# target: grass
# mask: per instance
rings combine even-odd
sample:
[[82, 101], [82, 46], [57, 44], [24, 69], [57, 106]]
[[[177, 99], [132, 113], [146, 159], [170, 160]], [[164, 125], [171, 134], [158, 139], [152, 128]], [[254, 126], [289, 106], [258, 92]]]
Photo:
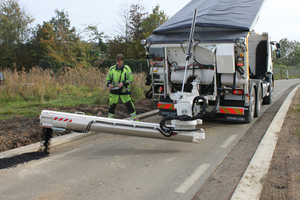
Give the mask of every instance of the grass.
[[287, 76], [290, 79], [300, 78], [300, 68], [295, 66], [294, 67], [292, 66], [279, 65], [274, 65], [274, 69], [273, 69], [275, 80], [286, 79], [287, 79]]
[[[106, 78], [107, 70], [101, 70], [94, 68], [85, 69], [81, 68], [76, 69], [68, 68], [63, 70], [58, 73], [54, 73], [50, 70], [44, 70], [37, 67], [32, 69], [28, 72], [24, 71], [12, 71], [8, 70], [0, 71], [4, 74], [5, 82], [0, 87], [0, 119], [6, 119], [18, 116], [27, 116], [31, 117], [40, 114], [41, 110], [46, 107], [57, 107], [61, 108], [66, 107], [71, 107], [82, 104], [93, 105], [101, 105], [108, 104], [109, 98], [109, 90], [106, 86]], [[132, 98], [134, 102], [144, 97], [145, 92], [150, 88], [145, 85], [145, 73], [140, 73], [138, 74], [134, 74], [134, 81], [131, 86], [132, 92]]]
[[298, 129], [296, 130], [295, 130], [293, 134], [298, 137], [300, 137], [300, 130]]

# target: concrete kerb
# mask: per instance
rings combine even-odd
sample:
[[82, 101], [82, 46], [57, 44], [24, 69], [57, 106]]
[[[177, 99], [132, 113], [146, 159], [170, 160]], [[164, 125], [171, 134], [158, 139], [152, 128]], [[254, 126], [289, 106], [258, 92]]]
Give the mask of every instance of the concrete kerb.
[[277, 142], [278, 138], [278, 134], [281, 130], [285, 117], [291, 103], [293, 97], [300, 86], [299, 85], [293, 89], [293, 90], [288, 96], [276, 114], [265, 134], [250, 162], [242, 178], [236, 188], [230, 200], [252, 200], [260, 199], [261, 191], [262, 193], [263, 186], [260, 181], [268, 172], [271, 161]]
[[[11, 157], [26, 153], [37, 151], [41, 148], [41, 143], [39, 142], [33, 144], [25, 146], [10, 150], [6, 151], [0, 153], [0, 159], [5, 158]], [[95, 132], [81, 133], [76, 132], [72, 133], [54, 138], [51, 139], [51, 147], [53, 147], [62, 144], [79, 139], [90, 135], [95, 134]], [[148, 112], [137, 115], [137, 116], [139, 119], [144, 118], [149, 116], [154, 115], [158, 113], [158, 110], [155, 110]], [[126, 118], [129, 119], [131, 118]]]

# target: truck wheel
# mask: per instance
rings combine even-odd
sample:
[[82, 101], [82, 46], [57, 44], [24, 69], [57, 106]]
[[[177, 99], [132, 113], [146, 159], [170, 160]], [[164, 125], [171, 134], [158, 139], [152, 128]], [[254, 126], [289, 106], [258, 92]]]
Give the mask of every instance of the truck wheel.
[[273, 85], [273, 81], [271, 78], [270, 82], [270, 86], [269, 84], [268, 89], [269, 95], [265, 97], [264, 96], [263, 103], [266, 104], [271, 104], [272, 102], [272, 97], [274, 88]]
[[262, 98], [262, 89], [260, 84], [258, 85], [257, 94], [256, 103], [254, 117], [259, 117], [261, 112]]
[[246, 122], [248, 123], [252, 122], [255, 114], [256, 100], [256, 93], [254, 88], [253, 85], [250, 91], [249, 104], [248, 110], [249, 108], [248, 113], [247, 119], [248, 118]]

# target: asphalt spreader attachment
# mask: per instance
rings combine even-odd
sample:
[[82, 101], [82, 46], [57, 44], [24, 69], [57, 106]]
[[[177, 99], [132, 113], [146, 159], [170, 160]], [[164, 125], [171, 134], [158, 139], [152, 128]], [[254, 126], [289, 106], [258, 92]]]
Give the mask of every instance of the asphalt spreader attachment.
[[86, 115], [82, 112], [70, 113], [60, 112], [47, 110], [43, 110], [40, 116], [40, 123], [43, 130], [43, 142], [42, 142], [45, 152], [49, 152], [49, 149], [53, 131], [57, 131], [62, 132], [66, 130], [83, 133], [91, 132], [100, 133], [104, 133], [137, 137], [141, 137], [155, 139], [161, 139], [165, 140], [186, 142], [193, 143], [198, 143], [200, 139], [205, 139], [205, 134], [203, 129], [196, 129], [196, 125], [202, 124], [202, 120], [200, 119], [189, 121], [171, 120], [171, 125], [167, 126], [161, 126], [161, 124], [143, 122], [124, 119], [116, 119]]
[[50, 147], [53, 130], [50, 128], [42, 128], [41, 144], [41, 151], [44, 151], [46, 153], [50, 153], [49, 147]]

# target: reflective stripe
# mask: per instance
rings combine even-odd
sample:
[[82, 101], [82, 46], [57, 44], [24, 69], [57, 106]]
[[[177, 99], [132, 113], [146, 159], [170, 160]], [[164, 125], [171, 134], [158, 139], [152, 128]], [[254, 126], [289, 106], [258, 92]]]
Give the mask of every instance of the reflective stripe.
[[137, 118], [136, 112], [133, 113], [129, 115], [132, 117], [133, 118]]
[[244, 113], [244, 109], [242, 108], [235, 108], [225, 107], [221, 107], [220, 109], [220, 113], [227, 114], [234, 114], [243, 115]]
[[174, 109], [174, 104], [162, 103], [158, 103], [158, 108], [161, 109], [173, 109], [174, 111], [175, 107]]
[[108, 118], [114, 118], [114, 114], [109, 113], [108, 116]]

